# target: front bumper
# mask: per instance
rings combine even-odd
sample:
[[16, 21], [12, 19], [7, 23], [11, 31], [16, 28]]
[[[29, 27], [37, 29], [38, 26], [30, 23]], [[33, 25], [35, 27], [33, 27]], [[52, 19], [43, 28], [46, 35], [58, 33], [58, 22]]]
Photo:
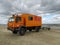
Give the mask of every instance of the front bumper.
[[18, 27], [14, 27], [14, 28], [7, 27], [7, 29], [12, 31], [17, 30], [18, 32], [19, 28]]
[[13, 31], [15, 29], [7, 27], [7, 29]]

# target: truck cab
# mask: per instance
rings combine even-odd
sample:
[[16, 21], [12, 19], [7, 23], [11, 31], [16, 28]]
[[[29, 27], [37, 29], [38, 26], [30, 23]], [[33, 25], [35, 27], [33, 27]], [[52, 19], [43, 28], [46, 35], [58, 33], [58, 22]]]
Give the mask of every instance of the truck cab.
[[24, 25], [24, 24], [23, 20], [24, 22], [23, 18], [19, 17], [21, 16], [18, 16], [14, 17], [10, 17], [8, 21], [8, 27], [14, 28]]

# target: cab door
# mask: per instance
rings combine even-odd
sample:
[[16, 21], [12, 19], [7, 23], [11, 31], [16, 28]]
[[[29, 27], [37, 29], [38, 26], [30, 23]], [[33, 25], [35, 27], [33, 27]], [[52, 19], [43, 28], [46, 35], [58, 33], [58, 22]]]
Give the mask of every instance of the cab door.
[[22, 26], [24, 25], [24, 21], [22, 17], [17, 16], [15, 22], [16, 20], [16, 25], [17, 27]]

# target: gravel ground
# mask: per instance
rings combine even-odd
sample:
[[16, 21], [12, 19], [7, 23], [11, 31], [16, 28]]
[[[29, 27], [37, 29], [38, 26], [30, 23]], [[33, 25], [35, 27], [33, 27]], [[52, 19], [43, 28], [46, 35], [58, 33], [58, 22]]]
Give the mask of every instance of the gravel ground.
[[7, 30], [6, 27], [2, 26], [0, 26], [0, 45], [60, 45], [60, 30], [53, 30], [51, 29], [50, 31], [46, 30], [41, 30], [41, 31], [37, 33], [38, 32], [25, 32], [27, 33], [23, 36], [19, 36], [19, 34], [14, 35], [12, 32]]

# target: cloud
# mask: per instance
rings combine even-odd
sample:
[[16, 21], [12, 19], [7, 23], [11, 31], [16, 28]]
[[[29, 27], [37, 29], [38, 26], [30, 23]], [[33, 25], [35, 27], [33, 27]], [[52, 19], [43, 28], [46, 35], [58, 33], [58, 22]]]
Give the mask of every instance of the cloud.
[[30, 1], [26, 0], [28, 1], [22, 0], [4, 0], [6, 1], [2, 0], [1, 3], [2, 1], [1, 5], [2, 3], [2, 7], [4, 7], [4, 9], [6, 12], [4, 14], [7, 12], [8, 12], [7, 16], [10, 12], [15, 12], [19, 11], [24, 12], [31, 12], [31, 10], [38, 12], [36, 10], [42, 11], [46, 13], [58, 13], [56, 12], [60, 11], [60, 1], [58, 0], [59, 1], [51, 0], [37, 0], [39, 1], [33, 0], [28, 0]]
[[2, 15], [0, 15], [0, 24], [7, 24], [8, 20], [8, 18], [6, 16]]
[[58, 14], [56, 15], [55, 13], [53, 16], [49, 15], [45, 17], [43, 17], [43, 23], [48, 24], [60, 24], [60, 15]]
[[58, 0], [42, 0], [42, 4], [41, 2], [42, 5], [40, 6], [44, 7], [44, 11], [48, 12], [53, 13], [60, 11], [60, 0], [56, 1]]
[[[2, 14], [5, 14], [7, 11], [10, 15], [11, 13], [9, 12], [18, 12], [19, 11], [25, 13], [26, 12], [30, 13], [31, 11], [38, 12], [35, 10], [43, 11], [45, 13], [59, 13], [60, 11], [60, 2], [59, 4], [60, 1], [58, 0], [59, 1], [53, 0], [36, 0], [38, 1], [34, 0], [7, 0], [3, 1], [5, 0], [0, 0], [0, 3], [3, 5], [1, 6], [5, 8], [3, 8], [5, 11], [6, 12]], [[40, 14], [40, 13], [39, 12], [39, 14]], [[7, 15], [8, 15], [8, 14], [7, 13]]]
[[[3, 22], [6, 21], [8, 19], [7, 16], [10, 16], [11, 14], [15, 14], [15, 13], [32, 13], [32, 14], [35, 14], [35, 15], [42, 16], [43, 17], [43, 23], [60, 23], [60, 16], [59, 16], [60, 15], [60, 0], [57, 1], [57, 0], [37, 0], [37, 1], [36, 0], [0, 0], [0, 17], [2, 18], [0, 20], [4, 20]], [[4, 15], [3, 17], [1, 17], [1, 15]], [[58, 16], [57, 16], [58, 15]], [[4, 19], [5, 19], [5, 20]], [[48, 20], [48, 21], [47, 21]], [[2, 23], [2, 22], [1, 22]]]

